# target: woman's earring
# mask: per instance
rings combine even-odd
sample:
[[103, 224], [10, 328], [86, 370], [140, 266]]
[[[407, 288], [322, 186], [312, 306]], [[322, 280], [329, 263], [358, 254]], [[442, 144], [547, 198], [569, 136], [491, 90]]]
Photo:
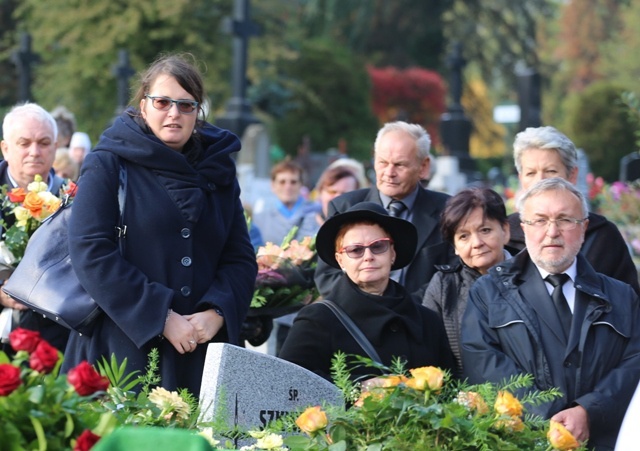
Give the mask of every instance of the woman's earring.
[[343, 267], [341, 267], [342, 272], [345, 273], [346, 273], [346, 269]]

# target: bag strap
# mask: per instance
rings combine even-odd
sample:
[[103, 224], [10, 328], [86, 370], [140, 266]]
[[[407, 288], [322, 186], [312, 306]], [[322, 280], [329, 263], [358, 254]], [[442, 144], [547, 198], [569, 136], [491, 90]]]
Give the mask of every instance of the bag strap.
[[342, 308], [330, 300], [326, 299], [317, 302], [324, 305], [331, 310], [368, 356], [375, 362], [382, 364], [382, 362], [379, 356], [370, 342], [359, 328]]
[[124, 223], [124, 215], [126, 202], [127, 180], [127, 174], [126, 167], [122, 159], [118, 159], [120, 163], [119, 180], [118, 201], [120, 214], [119, 225], [115, 227], [117, 237], [119, 240], [120, 251], [123, 256], [124, 254], [124, 239], [126, 235], [127, 229], [126, 225]]

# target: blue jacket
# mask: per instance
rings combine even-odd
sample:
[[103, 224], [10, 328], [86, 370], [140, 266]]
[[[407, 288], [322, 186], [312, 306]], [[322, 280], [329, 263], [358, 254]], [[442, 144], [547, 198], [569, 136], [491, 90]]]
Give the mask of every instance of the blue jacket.
[[582, 255], [577, 256], [576, 294], [573, 323], [568, 339], [564, 337], [550, 297], [539, 272], [525, 249], [515, 257], [495, 266], [472, 286], [463, 320], [461, 342], [464, 373], [471, 383], [499, 382], [513, 374], [528, 373], [534, 376], [536, 389], [560, 388], [565, 396], [550, 403], [526, 409], [547, 418], [569, 407], [580, 405], [587, 410], [590, 424], [590, 445], [596, 449], [613, 449], [624, 413], [640, 377], [640, 317], [639, 300], [634, 290], [628, 285], [610, 277], [597, 273]]
[[[85, 158], [70, 222], [70, 255], [80, 282], [104, 312], [90, 337], [72, 333], [65, 357], [64, 371], [87, 359], [91, 364], [114, 353], [119, 361], [128, 358], [127, 371], [144, 370], [151, 348], [159, 348], [162, 386], [168, 389], [185, 386], [198, 395], [207, 346], [199, 345], [195, 352], [180, 355], [167, 340], [161, 338], [169, 308], [182, 315], [218, 307], [223, 312], [225, 326], [213, 341], [238, 342], [240, 327], [248, 311], [257, 270], [254, 251], [250, 241], [239, 196], [239, 187], [231, 154], [241, 148], [238, 138], [230, 132], [205, 124], [188, 144], [192, 162], [183, 154], [168, 147], [125, 112], [105, 131], [95, 149]], [[124, 223], [127, 227], [124, 256], [120, 253], [114, 229], [119, 220], [118, 191], [119, 160], [124, 161], [127, 171], [127, 189]]]

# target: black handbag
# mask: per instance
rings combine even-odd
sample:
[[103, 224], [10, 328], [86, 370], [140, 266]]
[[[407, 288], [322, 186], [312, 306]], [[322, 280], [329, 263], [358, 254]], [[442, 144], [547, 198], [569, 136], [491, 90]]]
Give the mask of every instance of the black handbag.
[[[22, 304], [65, 327], [85, 335], [91, 336], [93, 323], [101, 313], [100, 308], [82, 287], [72, 266], [69, 254], [68, 237], [68, 221], [71, 214], [72, 203], [67, 196], [62, 202], [61, 207], [51, 216], [45, 220], [29, 239], [24, 256], [9, 279], [2, 288], [4, 292]], [[121, 160], [118, 199], [120, 211], [119, 224], [116, 228], [121, 255], [124, 250], [124, 237], [127, 229], [123, 224], [124, 211], [126, 200], [126, 169]]]

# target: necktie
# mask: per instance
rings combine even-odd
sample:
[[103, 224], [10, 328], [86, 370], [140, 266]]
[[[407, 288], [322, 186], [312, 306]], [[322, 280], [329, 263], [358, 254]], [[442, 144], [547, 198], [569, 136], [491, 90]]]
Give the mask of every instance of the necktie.
[[573, 316], [562, 290], [563, 285], [571, 278], [568, 275], [563, 273], [564, 274], [551, 274], [546, 277], [546, 279], [554, 288], [552, 294], [552, 298], [559, 317], [564, 328], [565, 336], [569, 336], [572, 322], [572, 316]]
[[406, 210], [406, 205], [402, 202], [397, 200], [393, 200], [388, 204], [388, 209], [390, 216], [395, 217], [401, 217], [403, 212]]

